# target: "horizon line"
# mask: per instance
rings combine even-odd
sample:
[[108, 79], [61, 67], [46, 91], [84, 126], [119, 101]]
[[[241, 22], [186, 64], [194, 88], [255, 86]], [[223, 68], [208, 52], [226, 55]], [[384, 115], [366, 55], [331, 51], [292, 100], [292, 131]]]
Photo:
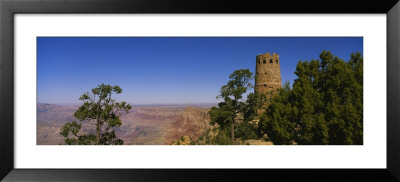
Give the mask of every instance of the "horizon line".
[[[207, 103], [158, 103], [142, 104], [138, 103], [134, 104], [126, 102], [129, 104], [133, 106], [145, 106], [162, 105], [218, 105], [218, 102], [212, 103], [213, 102]], [[37, 104], [41, 104], [58, 105], [80, 105], [83, 103], [53, 103], [41, 102], [37, 102]]]

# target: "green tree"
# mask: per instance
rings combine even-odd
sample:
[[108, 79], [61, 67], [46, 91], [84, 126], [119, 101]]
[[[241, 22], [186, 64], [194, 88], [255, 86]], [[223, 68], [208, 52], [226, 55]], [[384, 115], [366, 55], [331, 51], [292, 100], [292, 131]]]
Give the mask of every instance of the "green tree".
[[258, 93], [257, 92], [253, 93], [249, 93], [247, 97], [247, 99], [244, 106], [244, 121], [247, 121], [245, 122], [251, 121], [257, 117], [258, 117], [258, 110], [263, 109], [263, 108], [267, 102], [266, 94], [262, 93]]
[[259, 127], [263, 134], [266, 133], [272, 142], [277, 145], [286, 144], [292, 144], [294, 140], [294, 133], [295, 126], [294, 119], [294, 115], [297, 111], [292, 107], [290, 95], [291, 93], [289, 84], [287, 81], [282, 88], [278, 90], [278, 94], [272, 98], [265, 112], [260, 118]]
[[207, 130], [203, 135], [199, 137], [197, 141], [193, 142], [193, 144], [198, 145], [230, 145], [234, 144], [231, 139], [230, 134], [229, 127], [225, 128], [217, 127], [216, 128], [210, 129]]
[[238, 123], [237, 126], [236, 130], [235, 135], [236, 138], [240, 138], [241, 140], [256, 139], [257, 139], [263, 136], [262, 135], [256, 125], [250, 124], [250, 122], [258, 118], [259, 118], [259, 112], [264, 108], [267, 101], [266, 94], [262, 93], [258, 93], [257, 92], [253, 93], [249, 93], [245, 102], [243, 110], [243, 122]]
[[239, 70], [235, 70], [229, 77], [230, 79], [227, 84], [221, 87], [220, 94], [217, 98], [222, 98], [224, 101], [218, 104], [219, 107], [212, 107], [209, 113], [211, 118], [211, 125], [216, 123], [221, 127], [221, 131], [226, 131], [225, 129], [229, 126], [231, 126], [231, 139], [233, 144], [234, 138], [235, 120], [238, 114], [244, 114], [245, 103], [242, 98], [244, 93], [246, 93], [248, 89], [253, 87], [251, 81], [253, 78], [253, 74], [247, 69], [241, 69]]
[[229, 136], [229, 134], [230, 132], [228, 128], [223, 129], [219, 128], [218, 130], [218, 134], [214, 137], [211, 139], [210, 144], [213, 145], [231, 145], [235, 144], [233, 142]]
[[240, 138], [243, 141], [250, 139], [254, 139], [258, 138], [257, 131], [253, 126], [248, 123], [249, 122], [244, 121], [237, 124], [237, 131], [235, 132], [235, 136], [236, 138]]
[[326, 108], [325, 119], [329, 129], [329, 144], [363, 144], [363, 59], [360, 53], [352, 53], [350, 60], [346, 62], [328, 52], [325, 51], [320, 54], [321, 64], [320, 68], [322, 72], [318, 88], [320, 88], [322, 93], [321, 96], [322, 102]]
[[[100, 145], [123, 145], [123, 140], [116, 137], [115, 130], [116, 128], [121, 126], [122, 122], [120, 118], [122, 112], [129, 112], [131, 106], [125, 102], [117, 102], [112, 98], [112, 94], [120, 94], [123, 90], [118, 86], [114, 86], [101, 84], [97, 87], [92, 89], [92, 94], [85, 93], [78, 99], [84, 102], [73, 115], [80, 123], [74, 121], [66, 123], [60, 130], [60, 135], [66, 138], [65, 143], [69, 145], [89, 145], [93, 144]], [[95, 126], [95, 134], [90, 133], [86, 134], [79, 132], [82, 126], [82, 122], [88, 122]]]
[[225, 128], [230, 126], [230, 120], [231, 122], [234, 118], [234, 108], [230, 105], [229, 105], [225, 102], [220, 102], [219, 104], [218, 102], [218, 107], [212, 106], [209, 112], [210, 116], [210, 124], [214, 126], [216, 123], [221, 128]]
[[291, 90], [288, 85], [279, 90], [279, 94], [271, 100], [271, 102], [260, 120], [260, 128], [267, 133], [270, 139], [276, 144], [290, 144], [294, 141], [300, 144], [363, 144], [363, 59], [360, 53], [355, 53], [351, 54], [351, 59], [347, 62], [333, 55], [328, 51], [322, 51], [319, 60], [303, 61], [299, 61], [297, 65], [295, 73], [297, 76]]

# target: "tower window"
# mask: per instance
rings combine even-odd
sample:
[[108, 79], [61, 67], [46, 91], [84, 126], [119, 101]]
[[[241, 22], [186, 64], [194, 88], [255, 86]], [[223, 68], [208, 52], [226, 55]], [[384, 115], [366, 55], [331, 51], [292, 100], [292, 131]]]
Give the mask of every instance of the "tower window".
[[268, 84], [263, 84], [264, 87], [268, 86], [266, 85]]
[[274, 60], [270, 59], [270, 63], [273, 63], [273, 61]]
[[278, 64], [278, 60], [276, 60], [276, 64]]
[[266, 60], [263, 60], [263, 64], [266, 64]]
[[260, 60], [257, 60], [258, 64], [260, 64]]

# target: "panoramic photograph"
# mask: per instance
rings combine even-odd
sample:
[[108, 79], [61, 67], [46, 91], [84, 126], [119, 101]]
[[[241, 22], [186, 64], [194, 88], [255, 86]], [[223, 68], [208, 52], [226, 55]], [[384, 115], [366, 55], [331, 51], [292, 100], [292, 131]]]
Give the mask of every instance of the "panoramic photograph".
[[42, 145], [363, 145], [363, 37], [37, 37], [37, 96], [36, 145]]

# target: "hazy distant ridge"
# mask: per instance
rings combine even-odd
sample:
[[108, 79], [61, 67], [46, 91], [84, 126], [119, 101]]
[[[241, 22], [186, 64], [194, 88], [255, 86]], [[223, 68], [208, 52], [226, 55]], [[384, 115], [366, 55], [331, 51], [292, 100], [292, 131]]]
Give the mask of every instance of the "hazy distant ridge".
[[[208, 108], [215, 104], [190, 104], [190, 106], [185, 104], [175, 104], [173, 105], [133, 105], [131, 112], [127, 114], [123, 114], [121, 118], [123, 122], [122, 126], [116, 130], [117, 135], [123, 139], [126, 144], [154, 144], [152, 145], [169, 144], [179, 137], [185, 135], [196, 138], [205, 132], [209, 124]], [[73, 114], [79, 106], [77, 105], [57, 105], [53, 104], [39, 103], [37, 106], [37, 145], [51, 145], [64, 144], [64, 139], [59, 135], [59, 131], [63, 124], [74, 120]], [[91, 126], [88, 123], [83, 125], [83, 132], [94, 132]]]

